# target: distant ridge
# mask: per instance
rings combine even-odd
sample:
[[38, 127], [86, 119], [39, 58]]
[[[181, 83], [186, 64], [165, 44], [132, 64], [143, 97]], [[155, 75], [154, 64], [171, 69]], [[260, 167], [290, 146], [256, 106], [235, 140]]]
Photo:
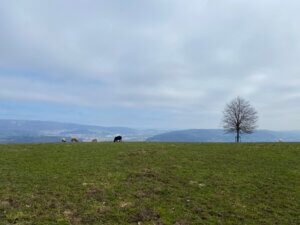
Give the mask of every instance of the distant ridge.
[[[225, 134], [222, 129], [191, 129], [187, 130], [172, 131], [152, 136], [146, 140], [148, 141], [175, 142], [233, 142], [235, 138], [235, 134]], [[278, 131], [262, 130], [258, 130], [253, 133], [254, 134], [242, 135], [242, 142], [272, 142], [280, 140], [290, 142], [300, 142], [300, 131]]]
[[[234, 134], [225, 134], [222, 129], [196, 129], [182, 130], [166, 132], [165, 130], [147, 129], [136, 129], [125, 127], [111, 127], [87, 125], [46, 121], [16, 120], [2, 120], [0, 122], [0, 143], [22, 143], [45, 142], [60, 142], [62, 138], [70, 139], [70, 137], [76, 137], [82, 140], [90, 140], [96, 137], [100, 141], [112, 141], [115, 135], [122, 135], [125, 141], [147, 141], [176, 142], [234, 142]], [[272, 142], [280, 140], [290, 142], [300, 142], [300, 131], [283, 131], [257, 130], [256, 132], [250, 135], [242, 135], [242, 142]]]
[[0, 143], [20, 143], [43, 142], [57, 142], [61, 140], [61, 138], [66, 138], [74, 136], [82, 140], [88, 139], [97, 138], [102, 141], [108, 141], [112, 140], [115, 135], [123, 135], [125, 140], [139, 141], [143, 141], [149, 137], [164, 132], [164, 131], [155, 130], [151, 129], [134, 129], [126, 127], [108, 127], [100, 126], [86, 125], [71, 123], [65, 123], [48, 121], [20, 120], [6, 120], [2, 119], [0, 122]]

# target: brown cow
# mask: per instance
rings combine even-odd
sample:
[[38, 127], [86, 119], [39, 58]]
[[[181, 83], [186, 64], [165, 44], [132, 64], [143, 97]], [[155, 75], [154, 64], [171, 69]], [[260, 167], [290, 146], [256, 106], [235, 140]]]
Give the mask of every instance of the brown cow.
[[73, 138], [72, 137], [71, 142], [79, 142], [77, 138]]

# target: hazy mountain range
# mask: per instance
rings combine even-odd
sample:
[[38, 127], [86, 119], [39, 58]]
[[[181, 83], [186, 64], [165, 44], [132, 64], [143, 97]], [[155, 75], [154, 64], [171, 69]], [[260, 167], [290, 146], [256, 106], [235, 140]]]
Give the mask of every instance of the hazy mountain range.
[[88, 140], [96, 138], [100, 141], [109, 141], [113, 140], [113, 137], [117, 135], [122, 135], [124, 138], [124, 140], [137, 141], [142, 141], [148, 138], [157, 134], [166, 132], [162, 130], [142, 129], [133, 129], [125, 127], [108, 127], [85, 125], [77, 124], [42, 121], [13, 120], [0, 120], [0, 143], [13, 143], [40, 142], [56, 142], [61, 141], [62, 138], [70, 139], [72, 137], [78, 138], [82, 141]]
[[[168, 132], [161, 134], [155, 135], [147, 139], [147, 141], [152, 141], [173, 142], [231, 142], [235, 140], [235, 134], [225, 134], [223, 130], [219, 129], [191, 129], [189, 130], [184, 130]], [[300, 131], [278, 131], [262, 130], [258, 130], [253, 133], [254, 134], [242, 135], [241, 140], [243, 142], [268, 142], [281, 141], [296, 142], [300, 141]]]
[[[82, 141], [89, 141], [92, 139], [96, 138], [100, 141], [112, 141], [115, 135], [122, 135], [125, 141], [151, 141], [174, 142], [230, 142], [234, 141], [234, 134], [225, 134], [222, 129], [196, 129], [172, 131], [149, 129], [135, 129], [124, 127], [108, 127], [55, 122], [41, 121], [15, 120], [0, 120], [0, 143], [17, 143], [40, 142], [59, 142], [62, 138], [66, 138], [69, 142], [72, 136], [78, 138]], [[272, 142], [281, 140], [283, 141], [296, 142], [300, 141], [300, 131], [281, 131], [259, 130], [250, 135], [242, 135], [242, 142]]]

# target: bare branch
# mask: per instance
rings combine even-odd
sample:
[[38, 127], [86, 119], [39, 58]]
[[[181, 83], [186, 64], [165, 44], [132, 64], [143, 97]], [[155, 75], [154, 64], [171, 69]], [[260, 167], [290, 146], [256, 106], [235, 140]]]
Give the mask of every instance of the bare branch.
[[223, 127], [226, 133], [236, 133], [237, 135], [237, 142], [239, 142], [240, 138], [240, 134], [251, 134], [257, 127], [258, 116], [256, 110], [251, 106], [249, 102], [243, 99], [243, 98], [238, 97], [234, 99], [229, 103], [228, 104], [227, 103], [223, 112]]

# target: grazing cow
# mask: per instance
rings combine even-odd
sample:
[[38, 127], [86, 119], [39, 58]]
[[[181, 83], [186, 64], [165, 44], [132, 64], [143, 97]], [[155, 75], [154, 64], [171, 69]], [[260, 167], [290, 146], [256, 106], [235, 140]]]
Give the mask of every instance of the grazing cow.
[[73, 138], [72, 137], [71, 142], [79, 142], [77, 138]]
[[61, 142], [65, 142], [63, 143], [67, 142], [65, 138], [62, 138]]
[[93, 139], [92, 142], [98, 142], [98, 140], [97, 139]]
[[121, 142], [122, 140], [122, 136], [117, 136], [114, 138], [114, 142]]

